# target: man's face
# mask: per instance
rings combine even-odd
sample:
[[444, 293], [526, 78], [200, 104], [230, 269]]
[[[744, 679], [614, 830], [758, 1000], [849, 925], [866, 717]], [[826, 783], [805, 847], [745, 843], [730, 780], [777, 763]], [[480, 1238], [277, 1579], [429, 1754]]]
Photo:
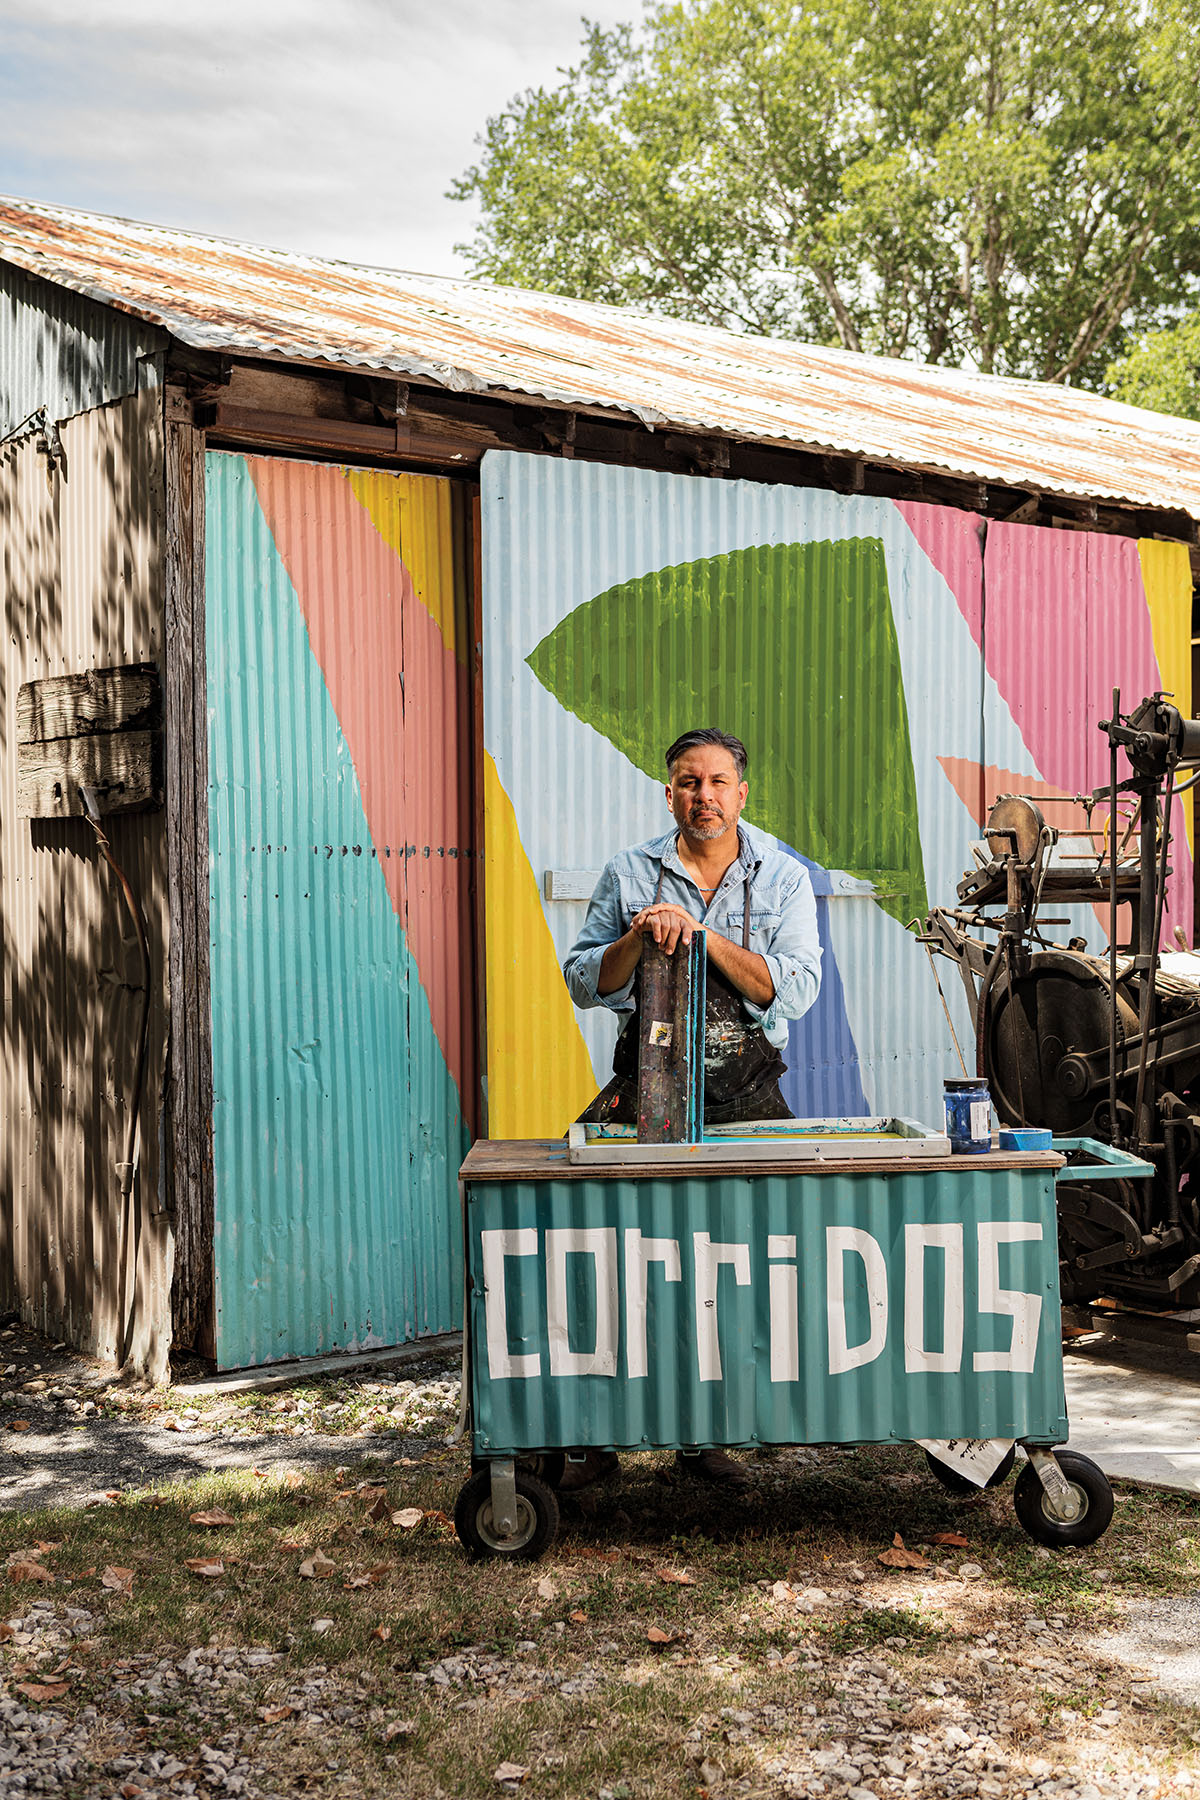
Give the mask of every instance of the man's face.
[[703, 745], [685, 751], [674, 764], [666, 791], [669, 808], [686, 839], [698, 843], [720, 839], [736, 823], [748, 796], [748, 784], [738, 780], [737, 768], [731, 752], [721, 746]]

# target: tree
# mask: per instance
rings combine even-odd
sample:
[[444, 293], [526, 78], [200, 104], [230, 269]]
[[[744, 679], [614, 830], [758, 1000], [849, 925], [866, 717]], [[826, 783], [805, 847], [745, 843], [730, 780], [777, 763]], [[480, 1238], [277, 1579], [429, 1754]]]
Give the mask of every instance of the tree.
[[477, 275], [580, 297], [642, 306], [699, 322], [1052, 380], [1096, 382], [1130, 330], [1155, 326], [1200, 282], [1200, 137], [1195, 122], [1199, 0], [873, 0], [648, 0], [642, 28], [586, 26], [582, 58], [555, 87], [527, 91], [486, 124], [479, 161], [451, 187], [454, 198], [478, 201], [482, 220], [463, 252]]
[[1172, 327], [1149, 334], [1108, 368], [1105, 384], [1114, 397], [1127, 403], [1200, 421], [1200, 312]]

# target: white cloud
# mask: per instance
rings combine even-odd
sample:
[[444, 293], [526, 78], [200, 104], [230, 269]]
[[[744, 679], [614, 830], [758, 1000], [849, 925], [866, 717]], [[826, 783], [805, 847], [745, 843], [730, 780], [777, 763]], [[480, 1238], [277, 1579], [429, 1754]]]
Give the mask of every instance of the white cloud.
[[554, 82], [558, 68], [574, 59], [582, 38], [581, 11], [605, 24], [638, 15], [640, 0], [457, 0], [450, 7], [393, 0], [176, 0], [171, 7], [141, 0], [0, 0], [0, 192], [360, 261], [450, 272], [460, 267], [451, 247], [470, 233], [470, 210], [443, 197], [448, 183], [474, 159], [474, 138], [517, 90]]

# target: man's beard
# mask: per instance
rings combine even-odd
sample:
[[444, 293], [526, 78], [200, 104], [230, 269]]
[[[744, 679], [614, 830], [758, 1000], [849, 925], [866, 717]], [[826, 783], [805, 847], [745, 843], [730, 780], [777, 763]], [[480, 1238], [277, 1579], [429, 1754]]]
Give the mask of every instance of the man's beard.
[[729, 830], [731, 822], [722, 816], [697, 822], [686, 820], [683, 827], [687, 836], [700, 841], [713, 841], [723, 836]]

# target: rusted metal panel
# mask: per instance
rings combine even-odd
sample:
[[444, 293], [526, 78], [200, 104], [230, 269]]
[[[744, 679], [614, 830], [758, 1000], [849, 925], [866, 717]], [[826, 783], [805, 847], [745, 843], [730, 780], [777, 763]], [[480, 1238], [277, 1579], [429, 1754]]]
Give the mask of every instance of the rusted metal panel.
[[160, 1151], [165, 1057], [168, 940], [164, 814], [160, 811], [107, 821], [113, 852], [139, 896], [148, 922], [152, 963], [149, 1050], [140, 1121], [140, 1165], [129, 1212], [122, 1206], [114, 1167], [121, 1158], [135, 1053], [141, 979], [136, 943], [115, 878], [99, 860], [85, 820], [21, 820], [16, 801], [17, 701], [21, 683], [122, 664], [157, 662], [163, 653], [163, 454], [160, 395], [151, 389], [86, 413], [61, 426], [70, 479], [52, 471], [29, 440], [0, 449], [0, 564], [4, 602], [0, 736], [0, 947], [2, 958], [3, 1231], [0, 1246], [0, 1303], [19, 1309], [26, 1322], [102, 1357], [164, 1376], [170, 1337], [171, 1246]]
[[1129, 408], [1070, 387], [969, 373], [787, 341], [747, 336], [617, 308], [460, 280], [370, 269], [14, 200], [0, 201], [0, 250], [10, 261], [61, 286], [158, 325], [185, 344], [211, 350], [385, 370], [459, 390], [534, 395], [557, 405], [619, 411], [658, 424], [848, 454], [902, 467], [946, 471], [986, 482], [1184, 510], [1200, 518], [1200, 425]]
[[[59, 421], [136, 392], [153, 372], [167, 339], [157, 327], [84, 296], [60, 284], [41, 280], [0, 259], [0, 437], [6, 434], [41, 407], [52, 420]], [[5, 248], [0, 234], [0, 258]]]

